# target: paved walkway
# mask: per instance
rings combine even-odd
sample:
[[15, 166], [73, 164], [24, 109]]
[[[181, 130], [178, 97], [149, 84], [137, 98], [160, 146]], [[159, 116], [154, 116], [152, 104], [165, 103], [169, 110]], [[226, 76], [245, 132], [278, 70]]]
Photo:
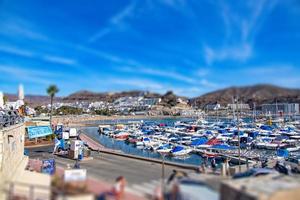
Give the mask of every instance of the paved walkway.
[[79, 136], [80, 140], [82, 140], [82, 141], [87, 143], [87, 146], [91, 149], [96, 151], [103, 150], [108, 150], [108, 149], [99, 143], [95, 141], [83, 133], [82, 132]]
[[[86, 181], [88, 191], [97, 196], [97, 195], [101, 194], [105, 192], [111, 191], [112, 187], [113, 187], [111, 184], [98, 180], [92, 178], [88, 178]], [[35, 171], [40, 172], [41, 167], [42, 165], [42, 160], [30, 159], [28, 164], [30, 169]], [[145, 198], [141, 195], [137, 194], [137, 195], [132, 194], [132, 192], [128, 192], [128, 190], [126, 190], [124, 197], [123, 196], [122, 200], [144, 200]], [[61, 167], [56, 167], [56, 175], [63, 177], [65, 168]]]

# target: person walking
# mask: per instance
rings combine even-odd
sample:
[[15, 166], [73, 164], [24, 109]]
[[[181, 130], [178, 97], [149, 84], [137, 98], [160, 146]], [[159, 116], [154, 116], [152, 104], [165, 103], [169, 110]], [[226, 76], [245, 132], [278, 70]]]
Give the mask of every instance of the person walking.
[[80, 164], [78, 158], [75, 163], [73, 168], [76, 169], [80, 169]]
[[214, 174], [216, 170], [216, 163], [215, 158], [212, 158], [211, 163], [211, 167], [213, 171]]

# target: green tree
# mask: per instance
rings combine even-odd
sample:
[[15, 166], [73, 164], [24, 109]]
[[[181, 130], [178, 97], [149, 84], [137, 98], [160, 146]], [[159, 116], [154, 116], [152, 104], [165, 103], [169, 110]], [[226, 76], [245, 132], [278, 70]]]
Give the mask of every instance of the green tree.
[[8, 101], [8, 98], [5, 94], [3, 97], [3, 101], [5, 105]]
[[50, 116], [50, 127], [52, 124], [52, 120], [53, 104], [53, 100], [55, 96], [55, 94], [59, 92], [59, 90], [56, 85], [50, 85], [47, 89], [47, 93], [50, 97], [51, 101], [50, 105], [51, 103]]

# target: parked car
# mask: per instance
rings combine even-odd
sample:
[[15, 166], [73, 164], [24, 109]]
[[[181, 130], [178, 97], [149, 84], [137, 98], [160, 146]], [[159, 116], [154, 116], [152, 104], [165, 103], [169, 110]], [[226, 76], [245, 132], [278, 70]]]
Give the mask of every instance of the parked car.
[[8, 126], [17, 124], [22, 122], [23, 120], [23, 118], [19, 115], [18, 111], [14, 110], [0, 110], [0, 127], [8, 127]]
[[236, 174], [233, 177], [233, 179], [245, 178], [250, 177], [254, 177], [266, 175], [271, 174], [278, 174], [278, 172], [276, 170], [264, 168], [253, 168], [251, 169], [250, 169], [244, 172]]
[[290, 157], [286, 159], [284, 163], [285, 165], [289, 165], [290, 166], [292, 171], [298, 173], [300, 172], [300, 156], [296, 156], [294, 157]]
[[0, 113], [0, 126], [2, 127], [6, 127], [10, 125], [10, 118], [6, 111], [5, 110], [1, 110]]

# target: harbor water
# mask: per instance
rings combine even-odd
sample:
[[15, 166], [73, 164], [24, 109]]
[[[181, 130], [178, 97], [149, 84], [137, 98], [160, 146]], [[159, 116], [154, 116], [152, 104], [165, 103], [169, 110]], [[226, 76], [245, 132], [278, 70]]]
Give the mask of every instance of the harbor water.
[[[131, 144], [128, 144], [124, 141], [119, 141], [112, 138], [108, 136], [98, 134], [98, 128], [96, 127], [87, 127], [82, 129], [83, 132], [107, 148], [118, 150], [122, 151], [124, 153], [129, 154], [146, 157], [159, 159], [163, 159], [159, 153], [148, 150], [142, 149], [137, 148]], [[191, 154], [186, 156], [180, 157], [171, 157], [167, 156], [166, 155], [165, 160], [173, 162], [188, 164], [198, 166], [203, 162], [203, 158], [200, 156], [196, 154]]]

